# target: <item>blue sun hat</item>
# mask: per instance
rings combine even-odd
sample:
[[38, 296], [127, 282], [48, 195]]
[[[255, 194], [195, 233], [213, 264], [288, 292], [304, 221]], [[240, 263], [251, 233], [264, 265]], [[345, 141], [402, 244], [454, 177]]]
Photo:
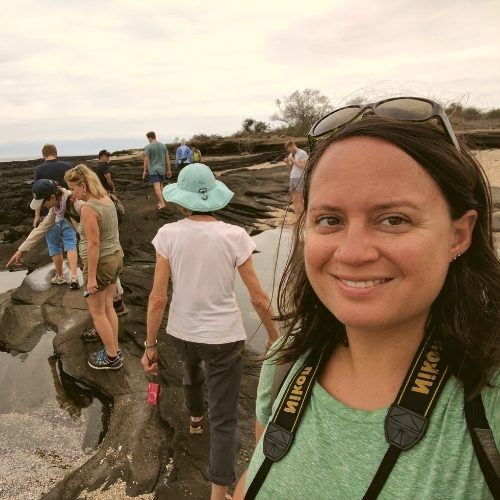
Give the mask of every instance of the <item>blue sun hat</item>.
[[207, 165], [200, 163], [193, 163], [183, 168], [179, 174], [177, 182], [166, 186], [163, 190], [163, 196], [167, 202], [175, 203], [191, 211], [204, 212], [209, 212], [218, 210], [224, 208], [231, 200], [234, 194], [225, 184], [217, 180], [211, 170]]

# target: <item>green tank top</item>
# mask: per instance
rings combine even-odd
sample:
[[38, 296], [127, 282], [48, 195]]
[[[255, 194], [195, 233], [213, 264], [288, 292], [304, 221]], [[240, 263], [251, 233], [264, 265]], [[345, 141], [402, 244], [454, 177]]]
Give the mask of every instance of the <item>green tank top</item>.
[[[100, 237], [99, 257], [103, 257], [114, 253], [119, 250], [122, 251], [119, 240], [118, 221], [116, 210], [114, 204], [108, 205], [102, 203], [98, 201], [93, 200], [86, 202], [82, 202], [82, 206], [89, 205], [98, 212], [100, 216], [98, 221]], [[82, 259], [87, 259], [87, 240], [82, 222], [80, 222], [78, 228], [80, 236], [79, 252]]]

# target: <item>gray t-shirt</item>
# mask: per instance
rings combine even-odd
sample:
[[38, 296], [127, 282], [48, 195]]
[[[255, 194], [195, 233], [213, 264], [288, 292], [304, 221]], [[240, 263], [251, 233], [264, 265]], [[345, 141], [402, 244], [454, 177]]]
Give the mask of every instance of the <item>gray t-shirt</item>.
[[[290, 174], [290, 178], [295, 179], [297, 179], [301, 177], [303, 173], [304, 169], [299, 167], [295, 164], [293, 164]], [[297, 161], [303, 161], [308, 159], [308, 155], [305, 150], [299, 149], [298, 149], [296, 153], [294, 155], [294, 160]]]
[[[290, 500], [312, 499], [317, 500], [355, 500], [363, 497], [377, 470], [388, 447], [384, 434], [384, 424], [387, 408], [374, 411], [357, 410], [346, 406], [327, 393], [320, 384], [316, 383], [288, 454], [273, 465], [257, 496], [258, 499], [283, 498]], [[424, 438], [413, 448], [401, 454], [378, 498], [382, 500], [426, 498], [431, 499], [487, 499], [492, 498], [477, 460], [464, 416], [464, 393], [461, 385], [455, 377], [450, 377], [436, 405]], [[264, 362], [260, 378], [257, 398], [256, 417], [265, 426], [275, 410], [290, 379], [304, 362], [303, 357], [294, 366], [273, 405], [271, 399], [271, 388], [276, 365], [269, 361]], [[500, 389], [500, 371], [497, 371], [491, 382], [494, 387], [487, 387], [481, 391], [486, 414], [498, 447], [500, 443]], [[261, 439], [256, 448], [249, 467], [246, 483], [247, 489], [264, 458]]]

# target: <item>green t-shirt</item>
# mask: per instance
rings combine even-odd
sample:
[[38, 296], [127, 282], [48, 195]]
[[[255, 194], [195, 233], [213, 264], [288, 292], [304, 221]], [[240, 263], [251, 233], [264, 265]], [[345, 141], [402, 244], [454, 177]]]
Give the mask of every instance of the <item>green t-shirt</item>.
[[[357, 500], [363, 497], [377, 470], [388, 447], [384, 434], [384, 421], [388, 408], [372, 411], [357, 410], [346, 406], [327, 393], [320, 384], [316, 383], [288, 454], [273, 465], [257, 496], [258, 499], [316, 500], [327, 499]], [[492, 498], [475, 455], [464, 415], [463, 388], [456, 378], [450, 377], [435, 407], [425, 436], [415, 447], [401, 454], [378, 499], [487, 499]], [[271, 409], [271, 388], [276, 365], [269, 361], [264, 362], [260, 378], [257, 397], [256, 415], [259, 422], [266, 425], [274, 412], [290, 379], [304, 362], [303, 357], [294, 365]], [[486, 413], [498, 447], [500, 439], [500, 390], [487, 387], [481, 392]], [[247, 490], [264, 458], [261, 439], [256, 448], [249, 467], [246, 483]], [[495, 387], [500, 387], [500, 370], [491, 381]]]
[[149, 159], [149, 166], [148, 170], [150, 175], [160, 175], [165, 176], [166, 171], [165, 166], [165, 159], [167, 154], [168, 154], [166, 146], [163, 144], [158, 142], [154, 142], [149, 144], [144, 148], [145, 154]]

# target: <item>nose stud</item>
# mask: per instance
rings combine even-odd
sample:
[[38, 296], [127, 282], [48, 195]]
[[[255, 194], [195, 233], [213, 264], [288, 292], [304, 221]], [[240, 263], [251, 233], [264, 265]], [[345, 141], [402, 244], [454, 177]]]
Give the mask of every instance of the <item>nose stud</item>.
[[340, 253], [340, 248], [336, 250], [336, 253]]

